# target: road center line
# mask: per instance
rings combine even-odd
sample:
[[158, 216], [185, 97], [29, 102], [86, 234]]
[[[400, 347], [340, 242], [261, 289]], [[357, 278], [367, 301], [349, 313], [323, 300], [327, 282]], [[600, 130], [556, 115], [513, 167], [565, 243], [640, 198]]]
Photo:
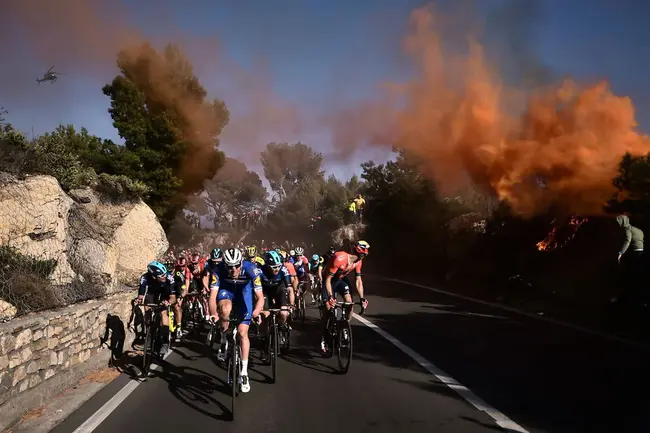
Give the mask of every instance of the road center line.
[[[116, 410], [119, 406], [143, 381], [132, 379], [123, 387], [108, 401], [83, 423], [72, 432], [74, 433], [92, 433], [112, 412]], [[152, 362], [150, 371], [158, 371], [161, 367], [161, 366]], [[172, 353], [172, 349], [164, 355], [163, 360], [167, 358]]]
[[422, 356], [390, 334], [385, 331], [369, 320], [356, 314], [352, 314], [354, 318], [376, 332], [404, 353], [410, 357], [441, 382], [454, 391], [460, 396], [480, 411], [484, 412], [494, 420], [497, 424], [508, 432], [529, 433], [529, 432], [502, 413], [489, 405], [469, 389], [461, 384], [445, 372], [430, 362]]
[[451, 297], [464, 300], [478, 304], [487, 306], [516, 314], [537, 320], [572, 329], [572, 330], [624, 344], [634, 346], [648, 350], [650, 346], [641, 342], [632, 340], [592, 329], [582, 326], [543, 316], [538, 315], [500, 304], [482, 300], [470, 297], [428, 286], [399, 279], [391, 278], [378, 275], [367, 275], [371, 278], [408, 285], [424, 289]]

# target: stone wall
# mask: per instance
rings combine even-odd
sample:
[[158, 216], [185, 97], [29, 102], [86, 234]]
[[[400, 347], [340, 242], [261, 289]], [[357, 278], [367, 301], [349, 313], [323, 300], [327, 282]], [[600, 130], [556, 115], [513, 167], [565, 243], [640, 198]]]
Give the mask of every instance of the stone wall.
[[18, 419], [27, 410], [40, 406], [54, 396], [83, 377], [90, 369], [106, 367], [110, 359], [110, 349], [100, 341], [106, 331], [108, 315], [119, 317], [120, 320], [112, 319], [110, 324], [124, 327], [125, 343], [123, 348], [129, 347], [134, 335], [126, 329], [131, 312], [131, 301], [137, 294], [132, 290], [119, 292], [103, 298], [88, 301], [55, 310], [30, 314], [6, 323], [0, 324], [0, 414], [0, 431]]

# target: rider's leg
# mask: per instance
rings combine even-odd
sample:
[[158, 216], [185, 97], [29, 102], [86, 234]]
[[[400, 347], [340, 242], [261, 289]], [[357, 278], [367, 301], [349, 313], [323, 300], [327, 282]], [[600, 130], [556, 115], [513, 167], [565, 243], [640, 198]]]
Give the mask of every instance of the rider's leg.
[[[288, 289], [279, 286], [274, 294], [274, 303], [277, 307], [275, 308], [285, 308], [289, 306], [289, 300]], [[280, 311], [277, 317], [278, 324], [283, 325], [287, 322], [289, 315], [289, 311]]]

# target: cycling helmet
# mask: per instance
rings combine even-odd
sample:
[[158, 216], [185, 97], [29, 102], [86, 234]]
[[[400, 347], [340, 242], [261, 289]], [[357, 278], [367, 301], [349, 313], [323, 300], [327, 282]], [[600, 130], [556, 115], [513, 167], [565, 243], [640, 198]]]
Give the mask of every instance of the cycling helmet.
[[292, 257], [296, 255], [296, 254], [295, 250], [290, 250], [289, 253], [290, 257], [291, 255]]
[[223, 256], [225, 264], [230, 267], [235, 267], [241, 265], [243, 259], [243, 255], [240, 249], [234, 248], [229, 248], [224, 252]]
[[257, 254], [257, 250], [255, 246], [247, 246], [246, 249], [247, 256], [248, 258], [252, 258], [256, 256]]
[[299, 246], [295, 248], [295, 255], [300, 256], [304, 255], [304, 248]]
[[328, 253], [331, 255], [334, 255], [336, 251], [335, 247], [330, 245], [328, 249]]
[[222, 250], [218, 248], [215, 248], [211, 251], [210, 256], [210, 260], [215, 261], [221, 261], [222, 257], [223, 259], [223, 254]]
[[282, 265], [283, 261], [281, 255], [274, 251], [269, 251], [265, 256], [265, 263], [269, 265], [271, 267], [278, 267]]
[[156, 261], [152, 261], [147, 267], [147, 270], [149, 274], [156, 278], [160, 278], [166, 275], [168, 271], [167, 270], [167, 269], [163, 264]]
[[320, 256], [318, 254], [314, 254], [311, 258], [311, 261], [316, 264], [320, 262]]
[[353, 251], [360, 256], [364, 256], [368, 254], [369, 252], [370, 245], [365, 241], [361, 240], [358, 241], [353, 243], [352, 246]]
[[279, 254], [281, 257], [281, 259], [283, 263], [285, 262], [287, 258], [287, 254], [286, 251], [281, 250], [279, 253]]

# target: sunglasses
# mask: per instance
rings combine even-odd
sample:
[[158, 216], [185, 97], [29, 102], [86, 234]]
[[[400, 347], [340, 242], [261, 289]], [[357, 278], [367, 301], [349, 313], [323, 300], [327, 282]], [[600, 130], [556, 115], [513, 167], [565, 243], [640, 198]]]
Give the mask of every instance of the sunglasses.
[[274, 266], [270, 266], [270, 267], [273, 271], [280, 270], [281, 266], [282, 265], [276, 265]]
[[231, 271], [237, 269], [239, 269], [241, 266], [241, 264], [237, 265], [228, 265], [227, 268], [230, 272]]

